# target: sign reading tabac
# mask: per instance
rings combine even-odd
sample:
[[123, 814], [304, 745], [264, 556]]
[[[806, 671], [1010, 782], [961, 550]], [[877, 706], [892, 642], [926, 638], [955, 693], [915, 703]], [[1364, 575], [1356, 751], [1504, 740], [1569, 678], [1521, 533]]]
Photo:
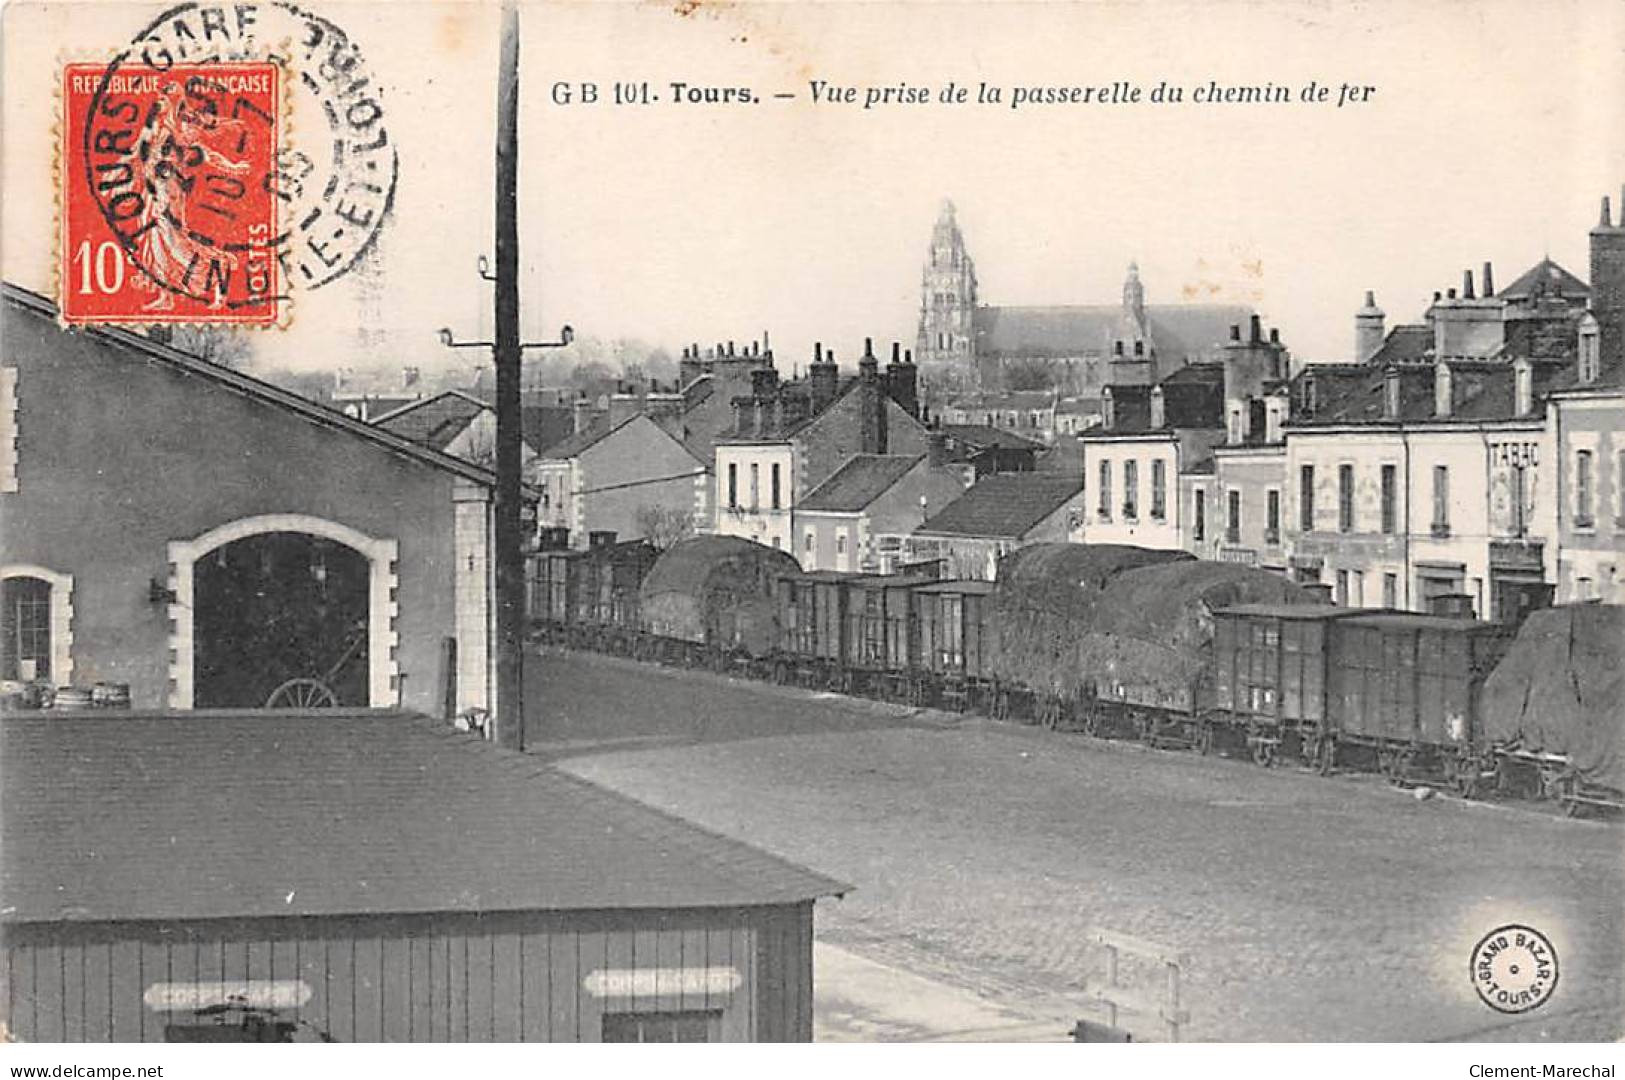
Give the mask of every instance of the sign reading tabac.
[[270, 325], [277, 321], [279, 285], [278, 175], [280, 70], [268, 60], [185, 65], [67, 65], [63, 71], [60, 171], [61, 227], [57, 269], [61, 317], [65, 323], [196, 323]]

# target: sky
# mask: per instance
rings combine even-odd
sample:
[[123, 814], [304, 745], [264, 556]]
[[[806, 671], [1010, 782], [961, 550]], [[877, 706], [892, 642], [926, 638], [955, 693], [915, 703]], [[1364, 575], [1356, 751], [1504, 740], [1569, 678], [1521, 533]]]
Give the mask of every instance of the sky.
[[[1117, 303], [1128, 262], [1137, 261], [1151, 304], [1195, 299], [1253, 304], [1302, 360], [1348, 360], [1354, 311], [1371, 288], [1392, 322], [1419, 320], [1433, 290], [1460, 285], [1462, 269], [1493, 261], [1501, 285], [1547, 254], [1583, 277], [1600, 198], [1625, 184], [1625, 5], [1596, 0], [1547, 3], [712, 3], [526, 4], [522, 16], [521, 233], [523, 323], [527, 338], [553, 338], [563, 322], [598, 339], [634, 338], [669, 348], [770, 334], [781, 367], [804, 366], [819, 340], [853, 363], [866, 336], [913, 345], [925, 248], [942, 199], [954, 200], [987, 304]], [[491, 296], [475, 260], [491, 250], [497, 8], [477, 3], [309, 3], [352, 36], [377, 80], [401, 166], [392, 213], [367, 261], [329, 286], [296, 296], [290, 326], [257, 337], [260, 362], [303, 370], [464, 363], [439, 345], [436, 328], [489, 337]], [[135, 3], [17, 3], [5, 9], [3, 266], [7, 280], [48, 293], [54, 282], [54, 70], [65, 60], [107, 55], [162, 9]], [[1066, 104], [1010, 109], [1010, 88], [1107, 86], [1122, 79], [1148, 93], [1163, 80], [1188, 92], [1180, 104]], [[1189, 91], [1212, 81], [1222, 86], [1331, 87], [1327, 103], [1195, 104]], [[749, 88], [755, 104], [674, 104], [673, 84]], [[1004, 88], [1000, 105], [937, 103], [947, 82]], [[930, 103], [862, 108], [868, 86], [926, 90]], [[859, 88], [858, 104], [811, 101], [812, 81]], [[614, 106], [614, 83], [648, 83], [658, 103]], [[291, 139], [315, 132], [314, 101], [295, 98]], [[1369, 101], [1337, 107], [1337, 86], [1375, 86]], [[581, 83], [598, 84], [599, 103], [579, 103]], [[572, 103], [555, 103], [554, 84], [571, 86]]]

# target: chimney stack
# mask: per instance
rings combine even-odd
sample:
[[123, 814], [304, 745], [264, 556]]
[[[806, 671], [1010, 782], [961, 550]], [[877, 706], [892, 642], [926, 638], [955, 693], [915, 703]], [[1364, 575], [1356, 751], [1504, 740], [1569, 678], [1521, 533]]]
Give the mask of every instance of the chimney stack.
[[1240, 328], [1238, 324], [1231, 324], [1229, 341], [1239, 343], [1241, 339], [1240, 332]]
[[[1610, 200], [1610, 196], [1604, 195], [1601, 199], [1601, 214], [1599, 223], [1599, 227], [1606, 229], [1612, 227], [1612, 218]], [[1622, 203], [1625, 203], [1625, 190], [1622, 190]], [[1625, 206], [1622, 206], [1622, 211], [1625, 211]]]
[[1463, 275], [1462, 298], [1468, 300], [1475, 299], [1474, 284], [1473, 275], [1471, 269], [1465, 269]]
[[1253, 314], [1250, 319], [1250, 342], [1254, 344], [1260, 343], [1262, 339], [1261, 328], [1261, 317], [1257, 314]]
[[1481, 282], [1482, 290], [1482, 294], [1485, 299], [1491, 299], [1494, 295], [1494, 288], [1491, 262], [1486, 260], [1483, 264]]

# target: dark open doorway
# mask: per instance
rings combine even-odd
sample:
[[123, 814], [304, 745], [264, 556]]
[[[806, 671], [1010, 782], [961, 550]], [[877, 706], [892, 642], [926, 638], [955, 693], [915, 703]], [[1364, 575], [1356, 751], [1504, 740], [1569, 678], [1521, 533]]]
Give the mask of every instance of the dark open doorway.
[[370, 568], [365, 556], [335, 541], [302, 533], [275, 532], [254, 535], [221, 546], [198, 559], [194, 571], [194, 705], [199, 708], [226, 707], [369, 705], [368, 627]]

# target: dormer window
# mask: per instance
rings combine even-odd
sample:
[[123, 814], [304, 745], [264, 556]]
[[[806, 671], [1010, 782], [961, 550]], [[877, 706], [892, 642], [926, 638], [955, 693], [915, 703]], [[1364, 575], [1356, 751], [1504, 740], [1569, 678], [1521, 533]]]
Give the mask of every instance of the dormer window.
[[1302, 380], [1302, 406], [1305, 414], [1311, 416], [1315, 413], [1317, 406], [1317, 398], [1315, 381], [1313, 375], [1305, 374]]

